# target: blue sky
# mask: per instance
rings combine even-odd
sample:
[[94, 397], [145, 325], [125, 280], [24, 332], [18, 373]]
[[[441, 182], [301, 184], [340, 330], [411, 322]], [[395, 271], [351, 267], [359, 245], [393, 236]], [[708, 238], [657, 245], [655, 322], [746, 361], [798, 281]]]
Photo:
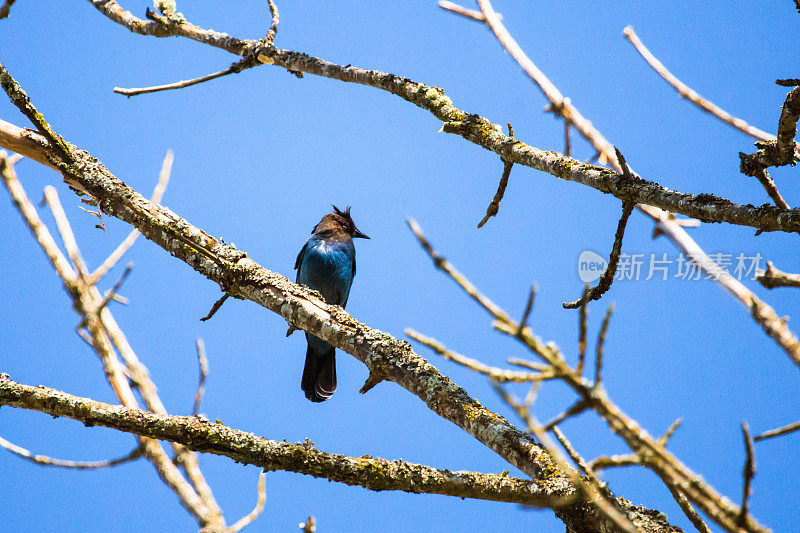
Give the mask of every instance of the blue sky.
[[[476, 230], [503, 169], [498, 157], [456, 136], [438, 133], [441, 124], [425, 111], [379, 90], [306, 75], [302, 80], [268, 65], [187, 89], [128, 98], [112, 93], [114, 86], [140, 87], [195, 77], [228, 67], [233, 55], [184, 39], [137, 36], [105, 18], [87, 2], [21, 2], [1, 22], [0, 59], [59, 133], [103, 161], [111, 171], [137, 190], [150, 194], [166, 149], [175, 150], [173, 175], [163, 203], [182, 217], [247, 252], [259, 264], [292, 278], [295, 255], [330, 204], [351, 205], [354, 220], [373, 239], [357, 242], [358, 271], [347, 308], [357, 319], [401, 338], [407, 326], [437, 338], [453, 349], [496, 366], [526, 353], [491, 328], [486, 315], [432, 266], [405, 226], [406, 216], [416, 217], [436, 248], [513, 316], [521, 313], [530, 283], [539, 287], [532, 323], [535, 332], [575, 359], [578, 316], [560, 305], [579, 296], [578, 257], [586, 249], [607, 257], [620, 211], [620, 201], [588, 188], [516, 165], [498, 216]], [[752, 140], [692, 107], [656, 76], [620, 34], [628, 24], [673, 73], [718, 106], [772, 133], [787, 89], [774, 85], [775, 78], [797, 77], [795, 40], [800, 18], [790, 2], [596, 2], [498, 2], [494, 6], [517, 41], [566, 96], [618, 147], [641, 176], [682, 192], [715, 194], [742, 203], [764, 204], [769, 198], [755, 181], [740, 174], [738, 152], [752, 152]], [[322, 405], [306, 401], [299, 386], [306, 343], [299, 333], [287, 339], [283, 319], [249, 302], [229, 301], [210, 322], [199, 322], [219, 295], [219, 288], [143, 239], [126, 256], [135, 266], [122, 292], [132, 303], [112, 309], [139, 357], [147, 366], [170, 413], [190, 414], [198, 376], [193, 341], [204, 338], [211, 368], [202, 412], [231, 426], [276, 440], [311, 440], [323, 451], [412, 461], [442, 468], [500, 472], [510, 465], [395, 384], [384, 382], [364, 396], [357, 393], [368, 373], [362, 363], [339, 352], [337, 393]], [[797, 420], [798, 370], [734, 300], [710, 281], [677, 279], [674, 261], [667, 280], [620, 280], [590, 311], [590, 338], [594, 338], [608, 303], [616, 305], [606, 345], [605, 383], [611, 398], [653, 434], [660, 434], [679, 416], [685, 421], [670, 443], [672, 451], [718, 490], [738, 502], [744, 453], [738, 424], [745, 419], [755, 433]], [[512, 122], [517, 138], [542, 149], [563, 150], [562, 125], [542, 110], [546, 101], [483, 25], [440, 11], [435, 2], [280, 2], [281, 18], [276, 44], [335, 62], [386, 71], [443, 88], [457, 106], [501, 124]], [[17, 381], [115, 402], [96, 358], [73, 331], [78, 321], [58, 280], [8, 200], [0, 202], [0, 271], [2, 278], [0, 369]], [[144, 460], [95, 473], [41, 468], [4, 453], [0, 454], [0, 521], [22, 531], [190, 531], [196, 525]], [[269, 473], [265, 511], [250, 531], [290, 531], [312, 513], [323, 531], [509, 530], [564, 531], [550, 511], [525, 511], [514, 505], [364, 490], [290, 473]], [[0, 435], [37, 453], [84, 461], [126, 454], [134, 444], [131, 436], [6, 407], [0, 414]], [[757, 444], [752, 514], [777, 531], [798, 520], [798, 434]], [[46, 184], [56, 185], [89, 265], [98, 266], [130, 229], [108, 216], [104, 235], [53, 171], [24, 160], [16, 171], [35, 202]], [[690, 232], [708, 253], [762, 255], [786, 271], [800, 271], [796, 237], [708, 223]], [[245, 38], [262, 37], [270, 22], [264, 2], [216, 3], [183, 0], [177, 6], [191, 22]], [[258, 469], [203, 455], [200, 463], [230, 523], [255, 504]], [[691, 527], [656, 476], [641, 468], [606, 472], [614, 494], [667, 513], [672, 524]], [[566, 434], [586, 458], [626, 452], [624, 445], [591, 413], [562, 425]], [[651, 240], [651, 222], [636, 211], [630, 219], [622, 251], [677, 261], [677, 252], [665, 238]], [[486, 405], [515, 421], [485, 380], [419, 347], [419, 353]], [[574, 401], [566, 387], [550, 383], [540, 393], [534, 413], [545, 421]], [[799, 295], [787, 289], [769, 292], [749, 279], [744, 283], [782, 315], [796, 315]], [[771, 172], [789, 205], [800, 203], [796, 168]], [[0, 119], [28, 126], [15, 107], [2, 100]], [[573, 140], [575, 157], [588, 158], [593, 152], [582, 140]], [[149, 2], [124, 1], [122, 5], [142, 17]], [[103, 283], [108, 289], [121, 273], [121, 265]]]

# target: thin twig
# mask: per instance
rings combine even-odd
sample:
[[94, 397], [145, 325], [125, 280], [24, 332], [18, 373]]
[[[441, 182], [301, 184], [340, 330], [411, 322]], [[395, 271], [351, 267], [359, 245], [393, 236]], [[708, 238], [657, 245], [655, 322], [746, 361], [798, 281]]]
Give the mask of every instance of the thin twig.
[[784, 272], [774, 267], [773, 263], [770, 261], [766, 261], [767, 269], [762, 273], [757, 276], [756, 280], [763, 286], [768, 289], [772, 289], [778, 287], [800, 287], [800, 274], [793, 274]]
[[[488, 221], [490, 217], [496, 216], [498, 212], [499, 206], [504, 196], [511, 170], [514, 162], [503, 160], [504, 164], [504, 168], [496, 193], [487, 209], [484, 218], [479, 223], [477, 227], [480, 228]], [[512, 140], [514, 136], [512, 126], [509, 122], [508, 127], [509, 136]]]
[[[128, 235], [106, 259], [89, 277], [89, 283], [94, 284], [111, 269], [132, 246], [141, 233], [137, 229], [133, 229]], [[160, 204], [170, 178], [174, 157], [172, 150], [168, 150], [165, 155], [160, 172], [158, 181], [153, 191], [151, 198], [151, 202], [155, 204]]]
[[312, 516], [308, 516], [305, 522], [299, 524], [300, 529], [305, 533], [316, 533], [316, 519]]
[[574, 448], [558, 426], [552, 426], [551, 431], [572, 460], [585, 476], [592, 478], [597, 481], [598, 485], [602, 485], [602, 483], [597, 479], [595, 474], [588, 463], [585, 460]]
[[143, 455], [143, 451], [141, 447], [137, 447], [128, 454], [118, 458], [109, 460], [93, 461], [79, 461], [63, 460], [33, 453], [0, 437], [0, 446], [23, 459], [42, 466], [49, 466], [84, 470], [111, 467], [138, 459]]
[[75, 239], [71, 226], [61, 203], [56, 189], [53, 186], [47, 185], [44, 190], [45, 199], [53, 215], [63, 243], [68, 255], [80, 277], [86, 281], [89, 275], [87, 267]]
[[591, 287], [586, 283], [583, 294], [581, 298], [582, 303], [579, 309], [579, 325], [578, 360], [576, 368], [576, 373], [581, 376], [582, 374], [585, 363], [585, 358], [587, 347], [587, 340], [588, 324], [587, 320], [588, 316], [588, 305], [589, 301], [588, 296]]
[[563, 303], [563, 308], [568, 309], [580, 308], [583, 303], [593, 300], [597, 300], [601, 298], [603, 294], [609, 290], [612, 284], [617, 267], [621, 251], [622, 242], [627, 221], [635, 206], [632, 202], [623, 202], [622, 216], [619, 221], [608, 265], [596, 287], [592, 288], [589, 292], [576, 301]]
[[564, 411], [542, 426], [545, 431], [549, 431], [568, 419], [579, 415], [590, 408], [590, 403], [583, 399], [579, 399]]
[[530, 288], [528, 298], [523, 313], [521, 320], [519, 322], [519, 332], [521, 333], [524, 328], [528, 327], [529, 317], [532, 311], [535, 298], [536, 290], [535, 283]]
[[476, 10], [466, 8], [462, 6], [446, 0], [442, 0], [438, 2], [438, 6], [443, 9], [450, 12], [464, 16], [478, 22], [485, 22], [485, 18], [481, 12]]
[[664, 434], [656, 441], [663, 447], [665, 447], [667, 443], [677, 429], [679, 428], [682, 423], [682, 419], [678, 418], [673, 422]]
[[16, 0], [6, 0], [0, 8], [0, 19], [7, 18], [9, 15], [10, 10], [11, 6], [15, 3]]
[[[134, 382], [150, 409], [157, 412], [166, 412], [147, 374], [147, 369], [139, 362], [107, 307], [96, 313], [99, 303], [103, 298], [96, 286], [81, 282], [78, 275], [58, 248], [10, 167], [4, 159], [0, 159], [3, 180], [17, 208], [56, 270], [72, 300], [73, 306], [81, 316], [86, 326], [77, 328], [100, 358], [107, 379], [122, 404], [132, 408], [138, 408], [139, 404], [132, 390], [130, 381]], [[141, 437], [139, 441], [145, 456], [153, 465], [160, 478], [178, 497], [181, 503], [197, 520], [201, 526], [224, 523], [224, 519], [208, 487], [204, 482], [193, 453], [183, 459], [183, 463], [193, 485], [187, 482], [156, 440]], [[121, 364], [112, 345], [112, 338], [126, 362], [128, 370]], [[56, 209], [57, 216], [66, 218], [62, 210]], [[73, 236], [71, 245], [78, 249]], [[178, 444], [174, 444], [175, 449], [184, 449]], [[52, 205], [58, 206], [56, 196]]]
[[[740, 281], [728, 274], [713, 275], [720, 270], [718, 266], [683, 228], [684, 224], [675, 219], [672, 207], [638, 204], [637, 208], [653, 221], [660, 234], [666, 235], [685, 256], [695, 258], [700, 269], [707, 274], [711, 274], [710, 278], [739, 302], [762, 328], [787, 354], [796, 365], [800, 368], [800, 342], [772, 308], [760, 300]], [[541, 91], [554, 108], [559, 108], [560, 116], [570, 119], [575, 130], [596, 149], [596, 158], [600, 164], [608, 163], [621, 173], [622, 169], [616, 157], [614, 147], [590, 121], [573, 105], [529, 58], [503, 25], [488, 1], [482, 0], [481, 5], [482, 15], [490, 11], [494, 16], [483, 19], [502, 45], [522, 68], [529, 78]], [[682, 213], [695, 218], [694, 214]]]
[[14, 104], [36, 127], [43, 136], [50, 142], [53, 149], [64, 162], [69, 163], [74, 162], [74, 157], [71, 149], [67, 143], [57, 134], [53, 130], [41, 114], [31, 102], [27, 95], [21, 87], [16, 81], [8, 72], [2, 64], [0, 64], [0, 85], [6, 92]]
[[[451, 264], [436, 254], [427, 240], [421, 235], [419, 227], [415, 225], [415, 231], [424, 249], [430, 254], [438, 268], [444, 271], [466, 292], [476, 300], [494, 319], [492, 325], [496, 329], [519, 340], [525, 347], [548, 363], [550, 368], [556, 369], [560, 378], [581, 397], [589, 401], [593, 410], [602, 417], [612, 431], [622, 438], [631, 450], [635, 450], [641, 456], [623, 457], [627, 464], [642, 464], [653, 470], [662, 480], [680, 486], [687, 498], [703, 512], [728, 531], [735, 528], [740, 509], [719, 494], [706, 482], [683, 464], [657, 440], [652, 438], [636, 421], [631, 418], [609, 399], [603, 387], [590, 384], [567, 365], [563, 356], [554, 344], [545, 344], [528, 329], [519, 334], [518, 324], [512, 321], [505, 312], [483, 294]], [[748, 514], [745, 531], [767, 531]], [[526, 422], [532, 418], [523, 405], [518, 413]], [[499, 384], [492, 382], [493, 387], [502, 395], [509, 396]], [[595, 462], [595, 468], [601, 467]]]
[[614, 306], [610, 304], [607, 310], [603, 320], [598, 334], [598, 338], [596, 348], [595, 371], [594, 384], [595, 387], [599, 385], [601, 381], [601, 374], [603, 362], [604, 346], [606, 336]]
[[[526, 423], [528, 432], [534, 434], [554, 460], [565, 470], [572, 473], [572, 483], [584, 493], [590, 501], [594, 503], [601, 512], [617, 526], [619, 530], [628, 533], [632, 533], [640, 531], [633, 523], [615, 504], [616, 499], [602, 482], [587, 469], [588, 480], [583, 479], [576, 471], [570, 467], [549, 438], [545, 430], [531, 414], [529, 409], [513, 396], [508, 393], [497, 383], [492, 383], [495, 390], [500, 396], [518, 415]], [[561, 436], [566, 443], [565, 449], [574, 453], [576, 457], [580, 457], [568, 442], [562, 432]], [[581, 459], [579, 461], [586, 467], [586, 463]]]
[[279, 20], [279, 14], [278, 9], [276, 5], [273, 0], [267, 0], [271, 16], [271, 25], [265, 37], [264, 42], [270, 45], [272, 45], [277, 32]]
[[758, 442], [759, 441], [784, 435], [792, 433], [796, 431], [800, 430], [800, 421], [778, 428], [764, 432], [754, 437], [754, 441]]
[[461, 286], [464, 291], [493, 317], [497, 320], [512, 322], [508, 315], [488, 298], [484, 295], [443, 257], [437, 254], [425, 237], [419, 224], [414, 220], [410, 218], [406, 220], [407, 224], [417, 239], [419, 243], [432, 260], [437, 269], [442, 270]]
[[674, 485], [670, 483], [665, 483], [668, 489], [677, 503], [678, 503], [685, 515], [700, 533], [713, 533], [697, 512], [683, 493]]
[[743, 120], [731, 115], [711, 102], [703, 98], [696, 92], [682, 82], [669, 71], [644, 45], [631, 26], [627, 26], [622, 32], [625, 37], [642, 56], [651, 67], [660, 75], [684, 98], [688, 100], [707, 113], [746, 134], [760, 140], [775, 140], [774, 136], [750, 125]]
[[751, 483], [755, 473], [755, 467], [753, 443], [747, 424], [742, 422], [741, 427], [745, 446], [746, 458], [743, 470], [743, 490], [742, 503], [740, 507], [740, 514], [737, 522], [739, 526], [743, 526], [747, 520], [748, 508], [748, 502], [751, 491]]
[[262, 513], [266, 499], [265, 485], [266, 471], [262, 471], [259, 476], [258, 484], [257, 501], [256, 505], [252, 511], [247, 515], [241, 518], [227, 529], [227, 533], [236, 533], [251, 523]]
[[791, 209], [778, 190], [773, 180], [765, 168], [759, 166], [753, 169], [752, 174], [760, 182], [770, 198], [772, 199], [776, 206], [785, 209]]
[[485, 375], [493, 380], [497, 382], [514, 382], [518, 383], [525, 382], [533, 382], [541, 380], [542, 374], [531, 373], [527, 372], [516, 372], [488, 366], [476, 360], [448, 350], [444, 345], [435, 339], [431, 338], [411, 329], [407, 328], [405, 334], [414, 340], [426, 346], [443, 357], [478, 373]]
[[608, 457], [599, 457], [589, 462], [590, 467], [595, 471], [613, 468], [633, 466], [643, 466], [641, 458], [635, 454], [627, 454], [623, 455], [616, 455]]
[[123, 273], [120, 278], [115, 284], [111, 290], [107, 292], [104, 298], [100, 304], [97, 310], [98, 314], [104, 307], [106, 307], [110, 301], [114, 299], [118, 292], [121, 287], [132, 270], [133, 264], [129, 263], [126, 267]]
[[205, 351], [205, 346], [202, 339], [198, 338], [196, 341], [196, 348], [199, 365], [199, 380], [192, 413], [193, 416], [198, 416], [199, 410], [205, 390], [205, 383], [208, 372], [208, 363]]
[[128, 88], [114, 87], [113, 92], [130, 97], [137, 95], [184, 88], [209, 81], [217, 78], [232, 74], [237, 74], [243, 70], [257, 66], [261, 63], [255, 61], [250, 57], [246, 57], [241, 60], [234, 63], [226, 69], [207, 75], [187, 80], [180, 81], [162, 85], [139, 88]]
[[775, 83], [780, 86], [790, 87], [799, 86], [800, 86], [800, 79], [778, 79]]
[[224, 303], [230, 295], [227, 293], [215, 302], [208, 314], [204, 317], [199, 320], [206, 321], [213, 317], [214, 315]]

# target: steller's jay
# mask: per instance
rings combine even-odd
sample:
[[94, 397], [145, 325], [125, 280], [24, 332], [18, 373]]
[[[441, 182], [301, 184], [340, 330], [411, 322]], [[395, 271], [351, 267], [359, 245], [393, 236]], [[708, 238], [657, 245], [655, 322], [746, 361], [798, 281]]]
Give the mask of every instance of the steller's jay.
[[[352, 238], [370, 238], [357, 229], [350, 215], [350, 206], [343, 212], [333, 205], [334, 212], [325, 215], [312, 231], [312, 236], [306, 243], [298, 255], [294, 268], [298, 270], [296, 282], [318, 291], [328, 304], [339, 305], [344, 308], [347, 302], [351, 285], [356, 272], [355, 250]], [[308, 345], [301, 385], [306, 397], [313, 402], [322, 402], [331, 397], [336, 388], [335, 349], [332, 345], [306, 332], [306, 337]]]

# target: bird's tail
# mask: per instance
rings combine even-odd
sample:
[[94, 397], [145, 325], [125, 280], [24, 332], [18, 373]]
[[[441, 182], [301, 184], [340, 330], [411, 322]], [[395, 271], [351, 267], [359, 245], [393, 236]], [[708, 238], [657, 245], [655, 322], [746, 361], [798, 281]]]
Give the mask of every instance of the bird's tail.
[[329, 344], [314, 338], [309, 338], [301, 386], [307, 398], [313, 402], [323, 402], [332, 396], [337, 386], [335, 362], [335, 348]]

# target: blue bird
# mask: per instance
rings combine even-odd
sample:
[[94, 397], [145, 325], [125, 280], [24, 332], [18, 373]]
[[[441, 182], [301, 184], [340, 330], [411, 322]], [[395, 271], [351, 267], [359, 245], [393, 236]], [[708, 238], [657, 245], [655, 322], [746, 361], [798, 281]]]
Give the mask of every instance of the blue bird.
[[[345, 307], [356, 271], [355, 250], [352, 238], [370, 238], [357, 229], [350, 215], [350, 206], [344, 212], [333, 206], [334, 212], [325, 215], [312, 231], [312, 236], [302, 248], [296, 260], [294, 269], [298, 270], [296, 282], [319, 291], [327, 303]], [[308, 345], [301, 385], [306, 397], [313, 402], [322, 402], [331, 397], [336, 388], [335, 349], [332, 345], [306, 332], [306, 337]]]

